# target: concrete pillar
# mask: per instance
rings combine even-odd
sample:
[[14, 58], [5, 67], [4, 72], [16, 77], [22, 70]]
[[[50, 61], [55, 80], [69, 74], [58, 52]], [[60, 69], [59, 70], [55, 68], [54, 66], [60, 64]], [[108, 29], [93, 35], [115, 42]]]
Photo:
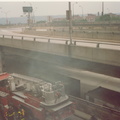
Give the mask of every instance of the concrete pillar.
[[2, 59], [3, 61], [2, 56], [3, 56], [2, 53], [2, 48], [0, 48], [0, 73], [4, 72], [3, 71], [3, 62]]

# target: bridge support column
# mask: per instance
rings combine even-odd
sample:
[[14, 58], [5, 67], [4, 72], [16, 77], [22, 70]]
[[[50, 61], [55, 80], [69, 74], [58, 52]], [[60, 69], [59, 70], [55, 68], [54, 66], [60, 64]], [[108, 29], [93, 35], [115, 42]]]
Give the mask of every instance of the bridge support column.
[[3, 54], [2, 47], [0, 47], [0, 73], [4, 72], [3, 67], [4, 69], [4, 64], [3, 59], [4, 61], [3, 56]]

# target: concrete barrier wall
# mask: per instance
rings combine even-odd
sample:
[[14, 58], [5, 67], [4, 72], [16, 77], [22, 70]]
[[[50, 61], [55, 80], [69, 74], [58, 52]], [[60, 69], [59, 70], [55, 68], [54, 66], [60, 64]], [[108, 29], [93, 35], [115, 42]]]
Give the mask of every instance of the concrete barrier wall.
[[73, 58], [79, 58], [92, 61], [100, 63], [110, 64], [113, 65], [120, 66], [120, 51], [114, 50], [104, 49], [96, 48], [86, 47], [72, 46], [71, 54]]
[[[98, 39], [109, 40], [113, 41], [114, 39], [114, 41], [117, 40], [115, 41], [120, 42], [120, 32], [112, 31], [103, 31], [105, 32], [99, 31], [94, 31], [90, 30], [86, 31], [82, 30], [77, 30], [79, 31], [73, 31], [72, 36], [77, 39], [77, 38], [81, 39], [79, 38], [83, 38]], [[64, 37], [69, 37], [69, 31], [62, 30], [60, 31], [55, 30], [54, 32], [54, 30], [50, 31], [46, 31], [42, 32], [44, 31], [40, 31], [28, 30], [30, 31], [25, 31], [25, 33], [30, 34], [40, 35], [55, 36], [60, 36], [61, 38]]]
[[120, 66], [120, 51], [115, 50], [103, 49], [99, 48], [85, 47], [72, 45], [72, 46], [64, 44], [59, 44], [44, 42], [29, 41], [25, 40], [10, 39], [6, 38], [0, 38], [0, 45], [3, 46], [7, 46], [17, 48], [28, 50], [37, 51], [53, 54], [55, 54], [63, 56], [70, 56], [68, 57], [76, 58], [80, 59], [87, 60], [95, 62], [108, 64], [113, 65]]

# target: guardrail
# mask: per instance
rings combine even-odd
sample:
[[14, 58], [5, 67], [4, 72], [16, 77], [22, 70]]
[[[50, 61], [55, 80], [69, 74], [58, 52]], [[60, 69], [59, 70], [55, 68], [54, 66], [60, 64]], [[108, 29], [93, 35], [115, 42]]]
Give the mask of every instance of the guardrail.
[[[29, 36], [25, 36], [13, 35], [15, 36], [11, 35], [0, 35], [0, 38], [6, 39], [4, 38], [11, 39], [25, 40], [37, 42], [35, 41], [40, 42], [56, 43], [70, 45], [70, 40], [69, 39], [57, 38], [42, 37], [35, 37]], [[77, 46], [81, 45], [82, 44], [94, 44], [94, 47], [100, 48], [102, 46], [100, 45], [104, 45], [119, 46], [120, 48], [120, 43], [114, 43], [106, 42], [102, 42], [90, 41], [83, 39], [85, 40], [75, 40], [75, 38], [72, 42], [72, 45]]]

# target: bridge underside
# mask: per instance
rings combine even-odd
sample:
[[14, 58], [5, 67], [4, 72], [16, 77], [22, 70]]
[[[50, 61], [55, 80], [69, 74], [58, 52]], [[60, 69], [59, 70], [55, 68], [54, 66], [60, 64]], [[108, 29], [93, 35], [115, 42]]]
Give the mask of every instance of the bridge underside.
[[[11, 73], [13, 73], [13, 72], [27, 75], [39, 78], [52, 82], [57, 81], [59, 80], [64, 82], [66, 86], [66, 90], [68, 94], [71, 94], [75, 96], [80, 96], [80, 79], [74, 79], [71, 77], [63, 75], [61, 71], [58, 69], [59, 67], [64, 68], [72, 68], [85, 70], [93, 72], [95, 72], [112, 76], [119, 77], [120, 77], [120, 67], [104, 64], [100, 63], [92, 62], [74, 58], [56, 55], [38, 52], [35, 52], [27, 50], [23, 50], [15, 48], [5, 47], [1, 47], [2, 56], [3, 70], [4, 71]], [[73, 87], [74, 86], [76, 87]]]

